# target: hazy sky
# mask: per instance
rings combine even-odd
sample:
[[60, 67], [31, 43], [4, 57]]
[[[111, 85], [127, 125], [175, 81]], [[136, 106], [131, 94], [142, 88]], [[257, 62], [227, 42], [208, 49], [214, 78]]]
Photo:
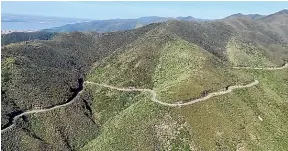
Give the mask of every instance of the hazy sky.
[[288, 2], [134, 2], [72, 2], [63, 1], [61, 2], [38, 2], [34, 1], [26, 2], [22, 1], [6, 2], [1, 2], [2, 13], [34, 15], [44, 16], [67, 17], [77, 18], [96, 19], [130, 18], [136, 18], [146, 16], [178, 17], [179, 16], [192, 16], [196, 18], [211, 19], [217, 19], [222, 18], [228, 16], [232, 14], [239, 13], [247, 14], [256, 13], [265, 15], [273, 13], [283, 9], [288, 9]]

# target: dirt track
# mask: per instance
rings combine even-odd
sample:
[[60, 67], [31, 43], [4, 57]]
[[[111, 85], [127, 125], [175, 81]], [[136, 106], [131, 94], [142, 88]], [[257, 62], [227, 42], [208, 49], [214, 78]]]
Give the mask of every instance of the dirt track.
[[95, 83], [95, 82], [86, 81], [85, 83], [98, 85], [99, 86], [106, 87], [108, 88], [117, 90], [122, 91], [129, 91], [127, 92], [136, 91], [145, 92], [149, 92], [152, 96], [151, 100], [157, 103], [168, 106], [174, 107], [179, 106], [183, 106], [192, 104], [206, 100], [212, 97], [221, 95], [229, 93], [231, 93], [233, 89], [235, 89], [246, 88], [251, 87], [258, 84], [259, 82], [260, 81], [256, 80], [255, 81], [249, 84], [245, 85], [237, 85], [228, 87], [228, 89], [227, 90], [210, 93], [204, 97], [197, 99], [195, 99], [185, 103], [168, 103], [161, 101], [156, 98], [157, 95], [155, 91], [150, 89], [145, 89], [127, 88], [120, 88], [104, 84]]
[[[93, 84], [121, 91], [126, 91], [130, 92], [132, 91], [149, 92], [152, 96], [151, 100], [162, 105], [174, 107], [178, 106], [183, 106], [192, 104], [206, 100], [215, 96], [223, 95], [229, 93], [231, 93], [233, 89], [247, 88], [258, 84], [259, 82], [260, 81], [256, 80], [255, 81], [249, 84], [245, 85], [241, 85], [229, 86], [227, 90], [210, 93], [207, 95], [201, 98], [195, 99], [185, 103], [179, 103], [181, 102], [175, 103], [169, 103], [163, 102], [157, 99], [156, 97], [157, 95], [155, 91], [150, 89], [146, 89], [126, 88], [120, 88], [104, 84], [94, 83], [96, 82], [84, 81], [84, 86], [86, 82], [88, 84]], [[42, 109], [27, 111], [14, 117], [13, 120], [13, 124], [6, 128], [2, 130], [1, 129], [1, 133], [5, 132], [11, 129], [15, 126], [15, 121], [21, 117], [22, 116], [35, 113], [45, 112], [53, 110], [59, 108], [67, 106], [75, 102], [76, 98], [78, 98], [83, 91], [84, 90], [83, 88], [73, 100], [64, 104], [45, 109]], [[287, 62], [284, 66], [280, 67], [259, 68], [245, 67], [234, 67], [232, 68], [239, 69], [246, 69], [265, 70], [279, 70], [283, 69], [288, 68], [288, 64]]]
[[57, 109], [63, 107], [67, 106], [71, 104], [77, 100], [76, 98], [78, 98], [83, 91], [82, 89], [75, 98], [69, 102], [68, 102], [64, 104], [55, 106], [50, 108], [44, 109], [38, 109], [24, 112], [24, 113], [18, 115], [13, 118], [13, 124], [12, 124], [8, 127], [2, 130], [1, 129], [1, 133], [5, 132], [13, 128], [15, 125], [16, 120], [17, 120], [21, 117], [25, 115], [36, 113], [46, 112], [49, 111]]
[[235, 69], [245, 69], [260, 70], [279, 70], [283, 69], [288, 68], [288, 64], [287, 62], [284, 66], [280, 67], [272, 67], [262, 68], [254, 67], [256, 68], [250, 67], [232, 67]]

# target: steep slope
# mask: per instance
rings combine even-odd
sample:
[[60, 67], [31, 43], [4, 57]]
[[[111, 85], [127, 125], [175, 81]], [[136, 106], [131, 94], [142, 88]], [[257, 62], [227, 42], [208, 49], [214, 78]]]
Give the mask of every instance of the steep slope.
[[[266, 24], [256, 21], [250, 19], [238, 18], [236, 19], [227, 19], [220, 21], [200, 22], [172, 21], [168, 21], [166, 24], [167, 29], [179, 37], [189, 42], [194, 43], [204, 49], [210, 52], [223, 60], [227, 60], [231, 62], [235, 65], [243, 65], [245, 58], [240, 57], [236, 57], [236, 63], [233, 59], [233, 55], [238, 52], [254, 56], [255, 59], [258, 53], [269, 62], [272, 62], [271, 66], [280, 66], [284, 64], [284, 60], [288, 60], [287, 55], [288, 41], [284, 40], [288, 37], [285, 37], [276, 31], [272, 29], [267, 28]], [[254, 61], [251, 59], [250, 65], [256, 65], [265, 66], [265, 62], [262, 61], [262, 64], [257, 64], [257, 60]]]
[[271, 44], [265, 43], [267, 44], [262, 45], [256, 40], [253, 41], [253, 43], [241, 40], [239, 39], [241, 38], [235, 38], [231, 39], [227, 45], [227, 54], [230, 62], [235, 66], [239, 66], [260, 67], [274, 67], [282, 65], [286, 63], [284, 61], [288, 59], [287, 57], [288, 53], [287, 51], [287, 47], [283, 47], [280, 45], [269, 43]]
[[[136, 102], [123, 111], [108, 120], [100, 131], [100, 135], [80, 150], [174, 150], [233, 150], [241, 149], [248, 150], [284, 150], [287, 146], [286, 141], [287, 129], [286, 125], [287, 121], [286, 103], [287, 93], [285, 93], [287, 89], [287, 71], [263, 72], [250, 73], [260, 80], [260, 85], [253, 88], [240, 90], [224, 96], [216, 97], [207, 101], [193, 105], [179, 108], [168, 108], [152, 102], [143, 94], [134, 97]], [[95, 87], [91, 89], [95, 92]]]
[[31, 115], [24, 116], [17, 121], [16, 127], [14, 127], [8, 131], [5, 132], [1, 132], [1, 146], [2, 150], [58, 150], [75, 150], [81, 147], [90, 140], [97, 136], [99, 131], [99, 124], [93, 118], [89, 106], [91, 102], [91, 99], [87, 93], [82, 93], [80, 97], [76, 99], [74, 103], [66, 107], [61, 108], [47, 112], [31, 114]]
[[[219, 90], [231, 85], [248, 83], [254, 79], [259, 79], [261, 85], [241, 90], [236, 90], [230, 94], [221, 96], [193, 105], [182, 107], [166, 107], [151, 101], [149, 93], [123, 92], [93, 85], [89, 89], [93, 96], [94, 118], [99, 119], [103, 125], [100, 129], [98, 136], [80, 150], [212, 150], [235, 150], [239, 149], [250, 150], [280, 150], [286, 147], [287, 128], [282, 126], [287, 122], [285, 107], [287, 84], [287, 70], [277, 72], [271, 71], [261, 71], [257, 72], [231, 69], [228, 60], [224, 62], [222, 56], [226, 55], [225, 44], [220, 45], [220, 42], [228, 42], [234, 37], [232, 36], [225, 41], [220, 41], [218, 46], [223, 49], [222, 55], [213, 54], [213, 47], [208, 50], [202, 49], [206, 46], [197, 42], [193, 36], [199, 36], [203, 42], [210, 41], [195, 30], [201, 29], [200, 25], [184, 22], [169, 22], [149, 32], [141, 38], [133, 42], [129, 47], [101, 61], [96, 63], [87, 80], [124, 88], [133, 87], [155, 89], [158, 98], [162, 101], [171, 103], [180, 102], [184, 103], [192, 99], [204, 96], [209, 92]], [[194, 27], [185, 34], [180, 32], [182, 28]], [[209, 30], [208, 34], [213, 35], [222, 31]], [[217, 24], [207, 25], [201, 28], [209, 27], [220, 28]], [[237, 33], [232, 28], [231, 33], [235, 36]], [[284, 105], [278, 109], [279, 104]], [[211, 39], [211, 43], [217, 43]], [[277, 134], [272, 133], [278, 130]]]
[[272, 29], [283, 37], [284, 37], [287, 43], [288, 39], [288, 31], [287, 27], [288, 23], [288, 13], [287, 9], [284, 9], [284, 10], [277, 12], [273, 14], [267, 16], [263, 18], [259, 19], [259, 22], [265, 23], [265, 24], [268, 29]]
[[[162, 25], [149, 32], [139, 39], [135, 41], [127, 48], [119, 53], [116, 53], [100, 62], [96, 62], [95, 66], [90, 74], [88, 80], [91, 81], [108, 84], [120, 87], [130, 87], [155, 89], [158, 98], [165, 102], [169, 102], [173, 103], [180, 101], [185, 102], [205, 95], [209, 92], [225, 88], [230, 85], [249, 82], [254, 79], [246, 75], [236, 71], [231, 71], [229, 65], [225, 63], [211, 53], [192, 43], [187, 42], [169, 31], [166, 24]], [[158, 149], [166, 150], [171, 147], [177, 150], [189, 149], [191, 137], [188, 131], [189, 127], [185, 123], [182, 117], [177, 117], [172, 109], [156, 104], [149, 99], [149, 94], [140, 93], [119, 92], [98, 86], [94, 86], [88, 87], [93, 95], [94, 118], [100, 119], [102, 125], [100, 131], [100, 135], [84, 147], [83, 150], [149, 150]], [[165, 119], [161, 118], [165, 115]], [[168, 129], [163, 128], [167, 126]]]
[[185, 118], [187, 123], [190, 127], [190, 134], [194, 143], [192, 148], [195, 150], [271, 150], [284, 150], [287, 146], [286, 142], [287, 128], [285, 125], [288, 121], [286, 108], [287, 108], [287, 83], [287, 70], [282, 71], [272, 72], [253, 72], [254, 78], [259, 80], [260, 85], [253, 88], [240, 90], [230, 94], [212, 98], [211, 100], [190, 106], [186, 106], [180, 109], [175, 109], [179, 114]]
[[179, 21], [170, 21], [166, 23], [166, 27], [167, 27], [169, 31], [181, 38], [191, 43], [193, 43], [210, 52], [218, 57], [224, 59], [226, 58], [225, 54], [226, 48], [225, 49], [226, 44], [233, 35], [233, 29], [223, 23], [218, 21], [212, 22], [205, 22], [201, 23], [197, 22]]
[[282, 10], [273, 14], [269, 15], [259, 19], [259, 21], [266, 22], [266, 23], [281, 24], [287, 25], [288, 24], [287, 20], [288, 16], [288, 11], [287, 9], [283, 9], [285, 10]]
[[[287, 61], [287, 54], [288, 42], [287, 40], [288, 36], [284, 34], [280, 31], [276, 29], [278, 26], [267, 23], [264, 23], [260, 21], [254, 21], [250, 19], [240, 18], [227, 19], [223, 20], [224, 23], [232, 27], [234, 31], [233, 38], [230, 39], [226, 46], [228, 59], [236, 66], [279, 66], [283, 64], [286, 59]], [[282, 29], [287, 30], [287, 26]]]
[[[109, 97], [101, 99], [105, 102], [95, 102], [95, 109], [104, 111], [95, 117], [108, 119], [104, 124], [99, 136], [82, 148], [82, 150], [207, 150], [268, 150], [280, 150], [286, 148], [285, 142], [288, 128], [282, 126], [287, 122], [285, 107], [287, 84], [287, 70], [274, 72], [267, 71], [250, 72], [235, 70], [230, 70], [229, 65], [224, 63], [222, 57], [232, 50], [225, 50], [226, 46], [237, 45], [241, 42], [234, 42], [236, 36], [240, 40], [240, 34], [237, 30], [230, 27], [226, 41], [223, 37], [218, 43], [200, 34], [202, 30], [207, 31], [208, 35], [220, 35], [221, 30], [211, 30], [211, 28], [221, 29], [222, 23], [211, 24], [203, 22], [204, 28], [197, 23], [177, 22], [168, 22], [160, 28], [165, 30], [156, 37], [147, 35], [144, 41], [150, 44], [141, 44], [141, 40], [131, 44], [132, 48], [114, 56], [109, 57], [102, 62], [97, 63], [88, 80], [122, 87], [131, 87], [155, 89], [159, 100], [170, 102], [185, 102], [191, 99], [204, 95], [208, 92], [223, 88], [228, 85], [248, 82], [245, 80], [259, 79], [261, 84], [258, 86], [237, 91], [194, 105], [177, 108], [167, 108], [150, 101], [145, 94], [134, 94], [134, 98], [130, 96], [126, 100], [110, 99], [115, 97], [115, 92], [111, 94], [112, 89], [107, 92], [106, 88], [91, 86], [91, 91], [95, 93], [94, 99], [104, 95]], [[247, 66], [269, 65], [274, 66], [282, 65], [283, 61], [268, 55], [264, 52], [259, 64], [254, 64], [253, 58], [248, 58]], [[162, 34], [169, 35], [159, 50], [158, 40], [162, 39]], [[280, 45], [276, 40], [263, 34], [270, 44]], [[214, 47], [210, 47], [199, 42], [200, 40], [204, 43], [210, 40]], [[108, 118], [106, 110], [113, 108], [116, 113], [110, 114]], [[120, 102], [125, 104], [122, 112], [118, 110]], [[222, 49], [221, 55], [212, 52], [218, 48]], [[246, 52], [245, 45], [236, 49]], [[267, 64], [265, 58], [276, 63]], [[288, 55], [276, 53], [275, 56], [279, 57]], [[260, 46], [251, 44], [251, 48]], [[268, 52], [274, 49], [265, 48]], [[145, 45], [145, 49], [137, 47]], [[252, 27], [245, 29], [253, 31]], [[282, 48], [282, 53], [288, 50]], [[199, 33], [195, 30], [201, 29]], [[256, 52], [263, 52], [262, 49]], [[101, 89], [100, 93], [96, 88]], [[246, 57], [236, 55], [241, 58]], [[121, 92], [126, 94], [130, 92]], [[278, 108], [281, 103], [282, 107]]]
[[[0, 78], [2, 79], [1, 118], [1, 130], [9, 127], [12, 123], [13, 117], [27, 110], [32, 110], [38, 108], [46, 108], [64, 103], [72, 96], [73, 92], [78, 87], [77, 79], [82, 78], [88, 68], [89, 58], [86, 58], [87, 62], [83, 62], [82, 58], [78, 56], [74, 49], [78, 49], [84, 58], [86, 50], [88, 54], [92, 49], [85, 47], [89, 45], [93, 48], [91, 42], [95, 37], [79, 33], [71, 33], [62, 37], [71, 36], [74, 38], [65, 38], [69, 43], [63, 41], [61, 37], [56, 38], [60, 41], [55, 40], [49, 41], [39, 41], [24, 43], [11, 44], [2, 48], [2, 62], [6, 62], [10, 59], [8, 67], [2, 64], [2, 69], [5, 68], [7, 70], [2, 74], [5, 78]], [[48, 122], [47, 114], [44, 115], [45, 122], [35, 120], [25, 116], [17, 121], [16, 129], [12, 129], [2, 134], [2, 149], [5, 150], [54, 150], [56, 146], [60, 147], [61, 142], [65, 142], [66, 137], [82, 136], [74, 132], [65, 133], [65, 127], [70, 124], [77, 125], [81, 128], [81, 123], [77, 123], [76, 119], [80, 118], [87, 122], [85, 126], [92, 128], [96, 126], [89, 118], [85, 116], [86, 109], [75, 112], [76, 106], [68, 108], [74, 112], [66, 114], [54, 112], [50, 117], [51, 121], [57, 120], [60, 117], [63, 123], [62, 127], [59, 122], [56, 123]], [[46, 129], [47, 134], [37, 132], [41, 128], [48, 124], [56, 129]], [[60, 130], [55, 137], [48, 137], [56, 130]], [[33, 122], [42, 125], [39, 127], [30, 127]], [[62, 145], [62, 147], [55, 150], [63, 150], [70, 147], [66, 145]], [[50, 140], [58, 140], [63, 140], [56, 143]], [[80, 129], [79, 132], [84, 133], [85, 129]], [[102, 53], [97, 56], [106, 55]], [[98, 55], [92, 56], [90, 53], [91, 58]], [[84, 142], [87, 139], [82, 138]]]
[[[81, 33], [73, 33], [73, 38], [85, 41], [85, 43], [73, 43], [72, 39], [69, 43], [68, 42], [65, 50], [60, 45], [56, 46], [51, 45], [49, 41], [43, 41], [14, 44], [8, 45], [2, 48], [1, 60], [4, 62], [8, 59], [12, 60], [10, 63], [12, 67], [12, 72], [8, 67], [6, 72], [11, 74], [4, 79], [2, 78], [5, 82], [2, 86], [2, 94], [5, 94], [6, 100], [1, 101], [2, 107], [2, 119], [6, 116], [10, 118], [13, 116], [14, 112], [18, 112], [29, 109], [46, 107], [64, 102], [67, 97], [72, 94], [69, 89], [73, 87], [75, 88], [77, 84], [77, 79], [84, 75], [81, 72], [87, 70], [87, 66], [79, 58], [73, 58], [73, 54], [69, 54], [73, 49], [82, 47], [82, 52], [86, 50], [85, 46], [90, 45], [92, 48], [91, 42], [92, 38]], [[9, 111], [8, 106], [19, 108], [21, 111]], [[6, 122], [2, 122], [2, 124], [7, 124]], [[77, 55], [75, 51], [74, 55]], [[6, 113], [5, 109], [8, 109]], [[67, 46], [70, 44], [70, 47]]]
[[[126, 46], [143, 34], [159, 25], [157, 24], [153, 24], [133, 31], [128, 31], [116, 33], [103, 34], [91, 33], [73, 33], [61, 34], [48, 41], [41, 41], [25, 42], [7, 45], [2, 48], [2, 53], [1, 57], [2, 63], [2, 72], [1, 76], [2, 86], [1, 91], [2, 95], [1, 102], [2, 107], [1, 114], [1, 130], [9, 127], [12, 123], [13, 117], [20, 114], [25, 111], [42, 108], [47, 108], [65, 103], [74, 93], [77, 87], [79, 87], [77, 80], [84, 78], [90, 69], [90, 67], [96, 60], [100, 60], [104, 57], [112, 53], [118, 49]], [[5, 133], [3, 137], [9, 137], [9, 140], [2, 141], [4, 151], [7, 150], [12, 146], [20, 148], [25, 147], [25, 142], [19, 142], [20, 138], [28, 137], [25, 129], [27, 129], [26, 123], [36, 122], [38, 124], [37, 120], [28, 118], [24, 116], [24, 123], [17, 123], [17, 130], [22, 134], [16, 137], [10, 134], [11, 130]], [[86, 107], [79, 110], [80, 115], [75, 112], [69, 116], [62, 112], [52, 111], [50, 113], [59, 116], [52, 116], [47, 119], [56, 120], [60, 117], [67, 116], [63, 122], [65, 126], [77, 123], [80, 116], [87, 116], [88, 127], [95, 127], [95, 123], [89, 119], [89, 115], [83, 113], [89, 112], [89, 104], [82, 103], [79, 105]], [[40, 139], [47, 143], [47, 145], [53, 148], [57, 147], [57, 143], [53, 141], [53, 137], [47, 136], [55, 133], [53, 129], [48, 129], [46, 134], [41, 134]], [[44, 125], [55, 127], [55, 131], [61, 129], [58, 123], [48, 122], [45, 120]], [[76, 137], [74, 132], [68, 131], [63, 134], [62, 141], [66, 137]], [[29, 131], [39, 131], [39, 126], [37, 127], [28, 127]], [[87, 140], [83, 138], [83, 142], [71, 148], [82, 146]], [[76, 104], [70, 111], [79, 108]], [[86, 129], [76, 128], [81, 129], [78, 136]], [[66, 145], [59, 150], [67, 149]], [[31, 138], [31, 141], [35, 141], [37, 138]], [[41, 150], [36, 145], [35, 150]], [[55, 135], [57, 138], [61, 135]], [[79, 143], [77, 140], [73, 143]], [[67, 123], [70, 119], [72, 121]], [[61, 109], [61, 111], [66, 111]]]

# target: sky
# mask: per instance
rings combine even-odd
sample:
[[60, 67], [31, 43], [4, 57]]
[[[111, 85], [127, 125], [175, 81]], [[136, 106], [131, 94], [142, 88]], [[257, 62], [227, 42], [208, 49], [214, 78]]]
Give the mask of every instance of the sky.
[[90, 1], [86, 2], [69, 1], [52, 1], [48, 2], [42, 1], [32, 1], [28, 2], [22, 1], [1, 1], [1, 13], [31, 15], [42, 16], [65, 17], [74, 18], [93, 19], [97, 20], [108, 19], [123, 18], [121, 19], [135, 18], [147, 16], [175, 17], [184, 16], [192, 16], [196, 18], [207, 19], [220, 19], [236, 13], [251, 14], [259, 14], [266, 15], [274, 13], [283, 9], [288, 9], [288, 2], [244, 2], [196, 2], [158, 2], [154, 1], [146, 2], [135, 1], [125, 2], [94, 2]]

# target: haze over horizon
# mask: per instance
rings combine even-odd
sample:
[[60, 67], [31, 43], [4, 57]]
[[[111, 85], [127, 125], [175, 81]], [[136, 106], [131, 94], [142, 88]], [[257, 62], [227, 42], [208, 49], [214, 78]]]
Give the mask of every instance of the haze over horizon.
[[[152, 16], [169, 17], [190, 16], [203, 19], [220, 19], [230, 15], [239, 13], [246, 14], [256, 14], [267, 15], [288, 8], [288, 2], [276, 2], [278, 3], [270, 2], [63, 2], [65, 1], [57, 2], [10, 2], [6, 1], [1, 3], [2, 14], [16, 14], [29, 15], [42, 16], [57, 17], [90, 19], [97, 20], [114, 19], [118, 18], [121, 19], [140, 18], [138, 17]], [[50, 11], [52, 7], [54, 11]]]

